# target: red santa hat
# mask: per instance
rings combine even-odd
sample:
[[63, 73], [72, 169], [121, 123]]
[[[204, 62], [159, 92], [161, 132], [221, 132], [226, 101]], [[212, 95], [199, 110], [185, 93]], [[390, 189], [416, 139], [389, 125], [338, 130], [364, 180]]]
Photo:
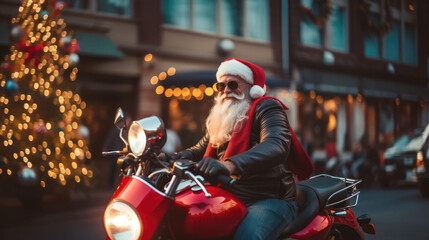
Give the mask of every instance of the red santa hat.
[[216, 76], [218, 82], [223, 75], [233, 75], [238, 76], [248, 83], [253, 85], [250, 90], [250, 95], [252, 99], [257, 99], [265, 95], [266, 87], [265, 83], [266, 79], [264, 70], [260, 67], [256, 65], [246, 61], [240, 59], [234, 58], [230, 58], [221, 63], [217, 71]]

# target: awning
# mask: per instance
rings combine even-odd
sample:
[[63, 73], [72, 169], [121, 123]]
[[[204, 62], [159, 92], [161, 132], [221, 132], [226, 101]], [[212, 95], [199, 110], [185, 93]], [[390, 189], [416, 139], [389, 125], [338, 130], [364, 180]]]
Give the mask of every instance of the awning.
[[[216, 70], [207, 70], [205, 71], [196, 71], [190, 72], [178, 73], [172, 76], [167, 77], [165, 80], [161, 81], [161, 85], [168, 87], [182, 87], [180, 88], [192, 86], [197, 87], [203, 84], [207, 86], [212, 86], [216, 81]], [[284, 79], [274, 77], [270, 76], [266, 76], [266, 85], [270, 88], [290, 88], [290, 82]]]
[[90, 91], [97, 92], [96, 94], [103, 92], [108, 93], [134, 94], [137, 84], [138, 86], [139, 77], [137, 76], [132, 77], [128, 76], [114, 75], [110, 74], [90, 73], [79, 73], [79, 77], [77, 81], [79, 88], [84, 91]]
[[427, 86], [419, 86], [407, 84], [397, 83], [379, 80], [367, 78], [362, 78], [362, 91], [363, 95], [367, 97], [390, 98], [398, 98], [409, 101], [417, 101], [422, 100], [426, 101], [429, 97], [429, 92]]
[[8, 24], [6, 23], [0, 23], [0, 45], [10, 45], [9, 39], [9, 35]]
[[322, 71], [315, 70], [309, 69], [302, 69], [301, 74], [302, 78], [300, 83], [299, 88], [304, 91], [314, 91], [319, 93], [340, 94], [359, 94], [359, 82], [358, 78], [353, 76]]
[[301, 81], [298, 88], [303, 91], [314, 91], [318, 93], [322, 93], [342, 95], [351, 94], [355, 95], [360, 93], [365, 97], [382, 98], [393, 99], [398, 98], [409, 101], [429, 101], [429, 91], [428, 87], [424, 85], [422, 86], [399, 83], [389, 81], [381, 79], [363, 78], [359, 78], [356, 76], [328, 72], [310, 69], [303, 69], [301, 72]]
[[362, 94], [366, 97], [392, 98], [393, 99], [399, 97], [398, 92], [396, 88], [393, 83], [386, 82], [378, 80], [366, 78], [363, 78], [362, 83]]
[[79, 46], [81, 51], [80, 52], [81, 55], [85, 55], [97, 57], [118, 58], [123, 58], [124, 54], [120, 51], [116, 45], [110, 37], [103, 35], [96, 34], [80, 33], [75, 33], [74, 37], [78, 40]]

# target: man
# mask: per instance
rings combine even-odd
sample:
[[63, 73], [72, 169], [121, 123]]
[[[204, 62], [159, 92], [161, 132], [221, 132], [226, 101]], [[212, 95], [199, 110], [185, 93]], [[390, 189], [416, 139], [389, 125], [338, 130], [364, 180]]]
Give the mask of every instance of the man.
[[249, 62], [238, 59], [228, 59], [219, 65], [216, 76], [217, 80], [215, 87], [218, 92], [215, 103], [206, 121], [207, 133], [196, 145], [170, 157], [176, 159], [181, 157], [198, 162], [197, 168], [207, 179], [214, 179], [217, 175], [222, 174], [238, 178], [233, 186], [223, 186], [226, 190], [234, 194], [246, 204], [248, 211], [247, 215], [235, 233], [234, 239], [276, 239], [283, 229], [293, 220], [297, 213], [297, 204], [295, 200], [296, 191], [293, 173], [297, 174], [298, 178], [303, 179], [308, 178], [313, 170], [311, 162], [290, 127], [285, 111], [286, 107], [279, 101], [273, 98], [265, 97], [265, 74], [262, 68]]

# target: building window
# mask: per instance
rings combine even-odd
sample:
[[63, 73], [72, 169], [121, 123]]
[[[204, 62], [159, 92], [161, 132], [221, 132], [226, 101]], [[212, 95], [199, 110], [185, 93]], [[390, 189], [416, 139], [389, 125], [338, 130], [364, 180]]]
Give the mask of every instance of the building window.
[[195, 19], [194, 24], [194, 30], [199, 31], [216, 32], [217, 28], [216, 23], [216, 5], [215, 1], [199, 0], [193, 0], [193, 4], [192, 19]]
[[118, 15], [125, 16], [130, 16], [131, 14], [131, 0], [98, 0], [97, 3], [97, 11], [100, 12]]
[[190, 17], [182, 17], [185, 16], [190, 16], [190, 0], [164, 0], [163, 3], [163, 10], [164, 14], [163, 19], [164, 23], [167, 24], [174, 25], [183, 28], [190, 28], [191, 24], [190, 21]]
[[163, 20], [164, 24], [171, 25], [181, 28], [194, 30], [201, 32], [216, 33], [226, 35], [238, 36], [265, 41], [269, 41], [269, 1], [261, 0], [171, 0], [163, 0]]
[[244, 14], [243, 13], [243, 9], [239, 6], [241, 5], [239, 1], [233, 0], [222, 0], [220, 13], [221, 33], [227, 35], [243, 36], [243, 18]]
[[373, 58], [380, 58], [391, 61], [417, 65], [417, 31], [416, 0], [381, 0], [379, 1], [364, 1], [362, 6], [365, 6], [364, 14], [368, 15], [366, 31], [364, 39], [364, 53], [366, 57]]
[[62, 2], [66, 3], [66, 8], [73, 9], [88, 9], [89, 7], [89, 1], [91, 0], [65, 0]]
[[303, 45], [321, 48], [325, 48], [331, 50], [343, 52], [348, 52], [348, 34], [347, 30], [348, 22], [348, 5], [346, 0], [333, 0], [329, 1], [315, 0], [301, 0], [300, 7], [302, 16], [300, 24], [300, 34], [301, 42]]
[[246, 35], [251, 38], [256, 39], [268, 41], [269, 37], [269, 8], [268, 1], [262, 0], [249, 0], [245, 2], [245, 11], [246, 15], [245, 18], [245, 22], [247, 27], [245, 28], [247, 31]]
[[[375, 58], [379, 58], [381, 53], [380, 49], [381, 49], [380, 45], [380, 41], [378, 35], [373, 34], [369, 34], [367, 33], [364, 38], [364, 42], [365, 48], [364, 47], [365, 56]], [[372, 22], [377, 25], [379, 24], [380, 20], [378, 16], [372, 13], [369, 17]]]
[[66, 8], [70, 9], [74, 9], [85, 10], [92, 12], [97, 12], [129, 17], [131, 16], [132, 6], [132, 0], [63, 0], [66, 4]]

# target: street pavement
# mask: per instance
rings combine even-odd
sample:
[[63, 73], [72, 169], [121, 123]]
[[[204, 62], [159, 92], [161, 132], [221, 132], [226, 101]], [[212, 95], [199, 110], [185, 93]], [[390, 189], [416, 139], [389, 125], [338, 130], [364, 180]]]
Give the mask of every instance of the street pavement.
[[366, 239], [389, 240], [429, 240], [429, 198], [423, 198], [419, 193], [418, 189], [414, 186], [402, 186], [386, 189], [372, 188], [374, 189], [363, 189], [361, 193], [358, 205], [354, 210], [357, 216], [367, 213], [372, 217], [372, 221], [375, 225], [377, 232], [376, 236], [367, 235]]
[[26, 209], [21, 206], [20, 202], [12, 198], [6, 199], [0, 197], [0, 239], [3, 240], [43, 240], [47, 240], [106, 239], [103, 222], [103, 217], [104, 211], [113, 193], [113, 190], [102, 190], [92, 191], [89, 196], [84, 195], [80, 193], [73, 193], [66, 199], [45, 199], [42, 205], [39, 209]]
[[[407, 239], [420, 240], [429, 239], [428, 227], [429, 205], [429, 199], [420, 196], [418, 190], [414, 187], [399, 187], [391, 189], [382, 189], [378, 188], [362, 189], [358, 205], [354, 210], [357, 216], [367, 213], [372, 217], [372, 221], [375, 225], [377, 230], [377, 235], [366, 235], [366, 239], [388, 240], [397, 240]], [[19, 222], [16, 217], [13, 224], [0, 224], [0, 239], [5, 240], [44, 239], [42, 240], [102, 239], [106, 239], [103, 223], [103, 214], [111, 192], [98, 192], [99, 196], [94, 198], [91, 204], [85, 203], [80, 203], [85, 206], [79, 207], [79, 203], [74, 205], [67, 210], [56, 213], [26, 215], [22, 215]]]

